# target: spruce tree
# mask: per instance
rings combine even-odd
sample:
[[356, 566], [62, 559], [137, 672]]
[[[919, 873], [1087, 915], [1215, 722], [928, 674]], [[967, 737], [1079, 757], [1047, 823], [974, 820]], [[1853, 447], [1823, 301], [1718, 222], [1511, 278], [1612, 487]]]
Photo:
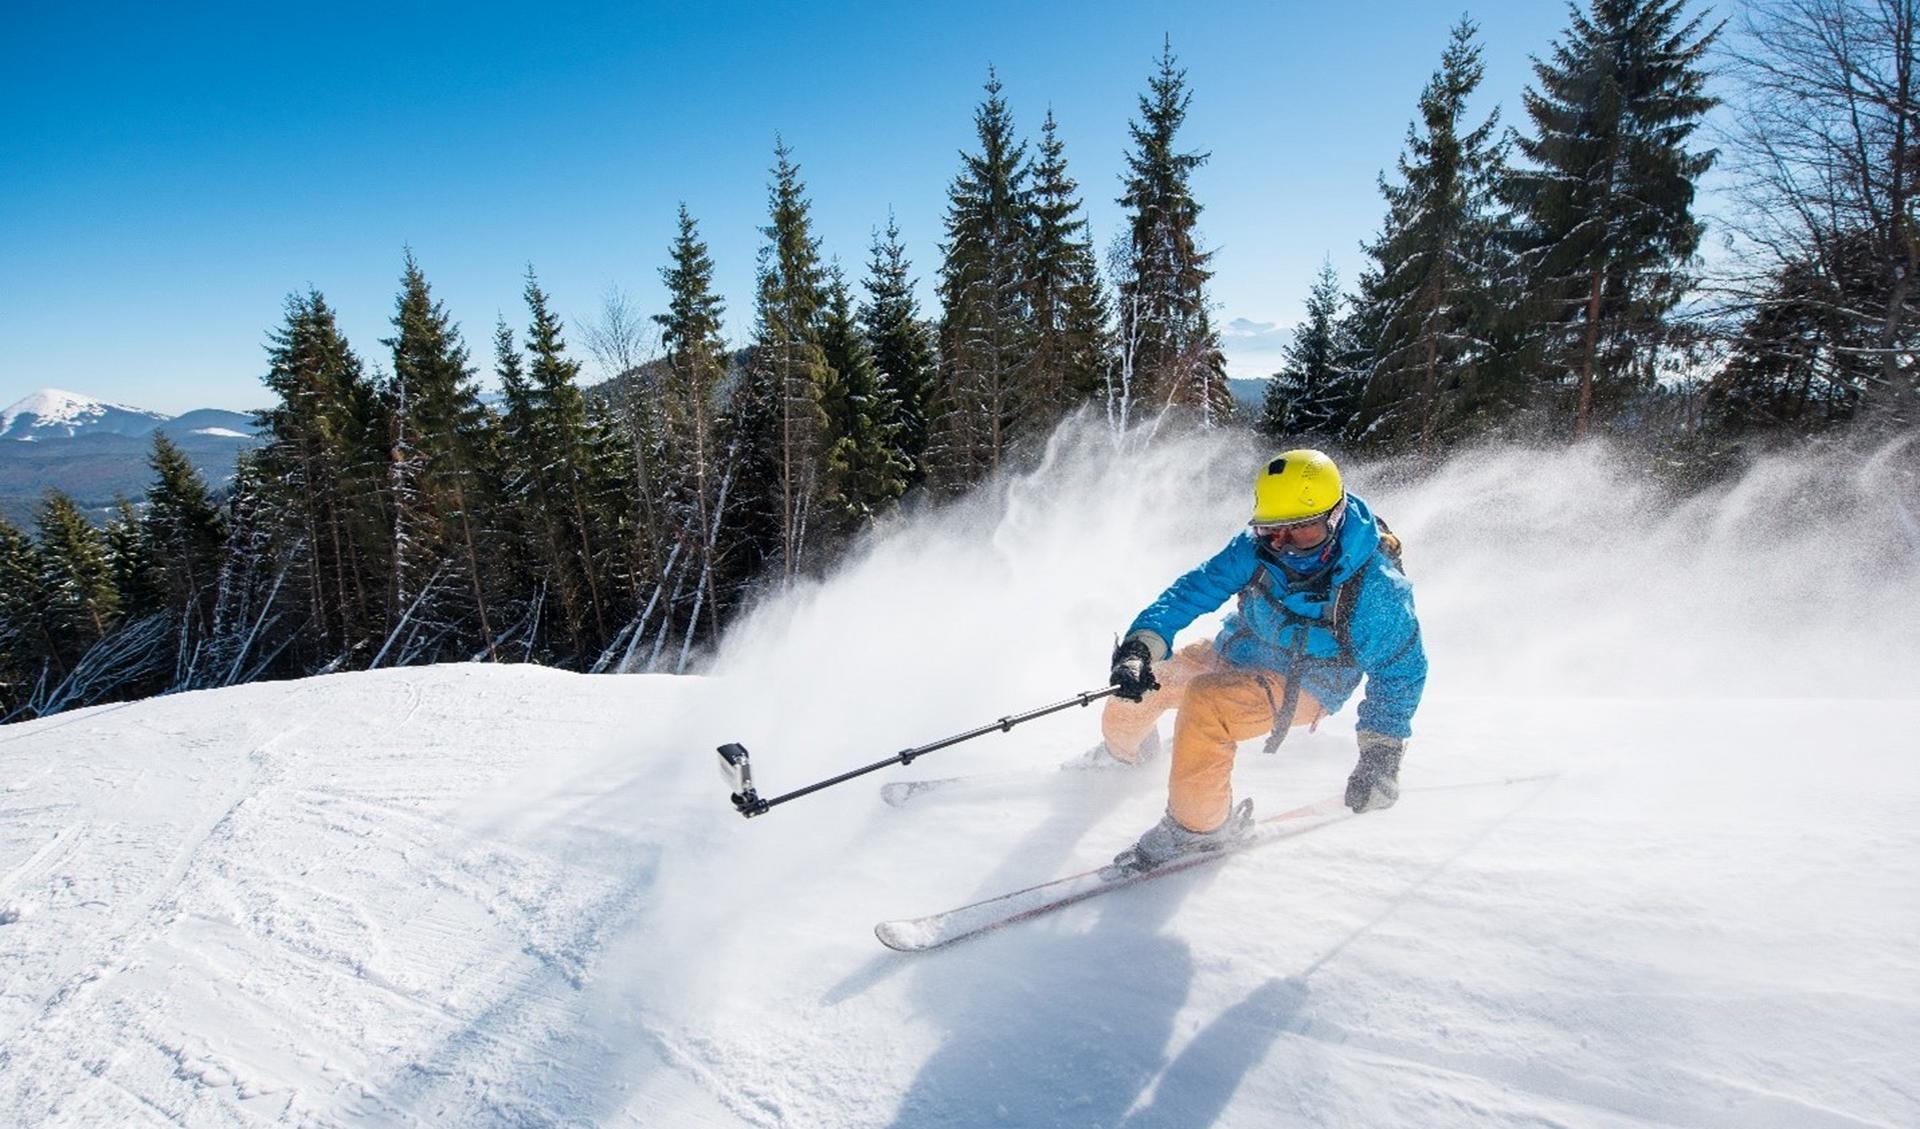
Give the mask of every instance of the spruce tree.
[[184, 689], [224, 686], [249, 681], [269, 672], [288, 674], [305, 673], [288, 658], [294, 633], [282, 625], [303, 615], [303, 596], [284, 585], [295, 558], [287, 553], [284, 516], [279, 513], [273, 486], [266, 481], [260, 450], [240, 454], [221, 514], [225, 535], [219, 556], [219, 567], [211, 595], [212, 627], [204, 645], [183, 655], [178, 685]]
[[288, 298], [285, 324], [269, 337], [267, 384], [280, 401], [262, 414], [261, 478], [275, 494], [276, 510], [285, 518], [283, 553], [305, 589], [308, 613], [302, 635], [301, 665], [315, 667], [348, 661], [384, 635], [388, 519], [382, 511], [388, 428], [381, 415], [376, 392], [321, 294], [314, 291]]
[[892, 426], [897, 459], [906, 467], [906, 481], [910, 487], [925, 480], [924, 458], [937, 376], [932, 327], [921, 318], [908, 259], [895, 218], [890, 214], [885, 233], [876, 233], [871, 250], [867, 277], [862, 281], [868, 297], [859, 309], [859, 318], [872, 351], [878, 375], [897, 407]]
[[1117, 415], [1123, 425], [1142, 411], [1156, 412], [1175, 404], [1194, 410], [1203, 426], [1213, 426], [1231, 417], [1232, 402], [1219, 340], [1211, 324], [1206, 294], [1211, 252], [1201, 250], [1196, 227], [1201, 208], [1192, 195], [1191, 175], [1209, 159], [1210, 153], [1180, 151], [1178, 137], [1192, 96], [1168, 42], [1139, 102], [1140, 119], [1128, 125], [1133, 142], [1120, 203], [1128, 212], [1128, 242], [1118, 284], [1118, 379], [1112, 393], [1122, 405]]
[[401, 287], [392, 321], [396, 335], [383, 341], [393, 352], [393, 377], [388, 389], [392, 450], [389, 480], [393, 490], [394, 536], [390, 620], [409, 615], [438, 623], [443, 643], [416, 652], [429, 660], [448, 648], [461, 658], [477, 650], [496, 657], [488, 589], [493, 579], [482, 504], [490, 490], [477, 470], [486, 424], [465, 345], [443, 304], [433, 298], [424, 274], [409, 250], [405, 257]]
[[1069, 174], [1054, 115], [1049, 111], [1044, 121], [1033, 170], [1031, 197], [1032, 229], [1028, 284], [1035, 339], [1029, 382], [1044, 425], [1099, 395], [1107, 374], [1108, 312], [1086, 219], [1082, 217], [1077, 185]]
[[36, 515], [39, 565], [39, 591], [42, 597], [58, 665], [63, 672], [70, 669], [85, 651], [104, 636], [120, 618], [120, 600], [109, 543], [101, 530], [93, 525], [65, 492], [48, 490]]
[[[719, 529], [732, 488], [736, 460], [724, 456], [713, 406], [717, 390], [726, 372], [728, 353], [722, 334], [723, 301], [713, 290], [714, 263], [684, 203], [678, 211], [678, 232], [669, 252], [670, 264], [659, 272], [668, 296], [667, 312], [652, 319], [660, 326], [666, 366], [657, 401], [663, 418], [663, 489], [668, 505], [665, 534], [676, 548], [674, 577], [661, 573], [655, 585], [665, 585], [687, 575], [693, 577], [694, 610], [680, 616], [690, 641], [704, 609], [710, 638], [719, 630], [721, 570]], [[676, 617], [676, 609], [664, 611], [663, 625]]]
[[525, 363], [513, 331], [502, 316], [496, 323], [494, 338], [494, 374], [501, 387], [502, 409], [490, 428], [487, 455], [499, 498], [487, 539], [497, 546], [510, 609], [501, 611], [498, 646], [524, 661], [553, 659], [554, 622], [565, 622], [567, 617], [551, 614], [554, 607], [564, 603], [563, 593], [571, 593], [563, 573], [556, 574], [566, 553], [550, 511], [548, 460], [542, 453], [543, 429]]
[[1031, 263], [1031, 211], [1025, 143], [1019, 140], [997, 76], [990, 68], [985, 97], [974, 114], [979, 152], [962, 154], [962, 167], [950, 187], [943, 261], [938, 289], [944, 310], [940, 330], [940, 387], [927, 456], [929, 475], [948, 492], [959, 492], [999, 470], [1013, 442], [1029, 429], [1034, 399], [1027, 383], [1035, 346], [1028, 274]]
[[120, 615], [127, 619], [141, 618], [161, 610], [165, 606], [161, 560], [133, 503], [124, 496], [116, 496], [114, 511], [103, 528], [114, 589], [118, 595]]
[[1571, 24], [1547, 60], [1533, 64], [1538, 84], [1523, 95], [1533, 132], [1515, 138], [1526, 164], [1507, 175], [1504, 192], [1518, 212], [1525, 267], [1549, 329], [1543, 341], [1549, 362], [1573, 382], [1572, 433], [1585, 436], [1593, 415], [1652, 380], [1652, 351], [1658, 348], [1664, 319], [1690, 283], [1686, 272], [1703, 230], [1691, 211], [1698, 180], [1712, 164], [1715, 153], [1687, 147], [1715, 99], [1706, 94], [1703, 58], [1718, 30], [1701, 33], [1702, 18], [1683, 19], [1685, 0], [1592, 0], [1587, 13], [1569, 5]]
[[577, 384], [580, 364], [568, 356], [560, 322], [530, 267], [524, 292], [531, 319], [527, 335], [526, 377], [520, 394], [524, 410], [516, 446], [526, 463], [520, 470], [533, 482], [547, 532], [547, 576], [561, 599], [571, 648], [577, 658], [606, 641], [608, 620], [601, 575], [600, 515], [593, 501], [595, 494], [587, 404]]
[[747, 479], [768, 491], [762, 507], [745, 507], [738, 513], [751, 521], [754, 509], [771, 509], [778, 536], [776, 563], [783, 580], [790, 582], [806, 564], [808, 527], [824, 464], [822, 394], [830, 375], [819, 341], [820, 314], [824, 299], [818, 240], [812, 234], [811, 208], [790, 148], [777, 138], [769, 195], [769, 223], [761, 229], [768, 242], [760, 252], [754, 333], [749, 363], [749, 386], [740, 408], [757, 422], [758, 433], [744, 439], [773, 474], [770, 480]]
[[899, 457], [893, 430], [898, 408], [880, 374], [856, 320], [847, 282], [837, 265], [829, 269], [826, 304], [822, 326], [822, 345], [832, 377], [822, 403], [827, 421], [826, 486], [823, 495], [834, 516], [834, 535], [844, 541], [901, 495], [906, 487], [905, 464]]
[[1365, 248], [1373, 263], [1361, 276], [1358, 303], [1374, 328], [1359, 427], [1369, 442], [1396, 445], [1410, 442], [1426, 453], [1440, 438], [1457, 433], [1478, 404], [1478, 394], [1498, 376], [1495, 346], [1502, 234], [1493, 196], [1502, 158], [1494, 139], [1498, 111], [1470, 129], [1464, 120], [1467, 103], [1484, 75], [1473, 23], [1464, 19], [1454, 28], [1440, 67], [1420, 94], [1419, 120], [1410, 127], [1395, 181], [1382, 177], [1379, 186], [1389, 208], [1381, 234]]
[[1267, 382], [1258, 430], [1273, 441], [1331, 444], [1339, 442], [1351, 417], [1354, 394], [1352, 374], [1345, 364], [1349, 351], [1344, 338], [1344, 321], [1339, 314], [1342, 297], [1336, 273], [1329, 262], [1324, 264], [1310, 289], [1306, 304], [1306, 318], [1297, 326], [1285, 354], [1285, 366]]
[[178, 447], [162, 433], [155, 432], [149, 463], [155, 477], [146, 494], [147, 505], [143, 520], [145, 536], [154, 549], [158, 561], [163, 602], [193, 639], [204, 638], [212, 631], [215, 597], [226, 533], [223, 517], [198, 470]]
[[40, 563], [32, 539], [23, 531], [0, 516], [0, 723], [21, 715], [34, 699], [36, 688], [45, 685], [54, 650], [46, 621]]

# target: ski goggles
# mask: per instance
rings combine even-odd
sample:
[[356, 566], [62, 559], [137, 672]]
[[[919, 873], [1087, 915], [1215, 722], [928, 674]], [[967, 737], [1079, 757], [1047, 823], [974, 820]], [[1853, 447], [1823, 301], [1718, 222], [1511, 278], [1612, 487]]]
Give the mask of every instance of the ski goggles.
[[1298, 549], [1309, 550], [1321, 547], [1336, 533], [1346, 507], [1344, 497], [1332, 510], [1322, 514], [1286, 522], [1252, 523], [1250, 527], [1255, 536], [1262, 539], [1276, 551], [1290, 545]]
[[1253, 534], [1277, 549], [1289, 545], [1303, 549], [1312, 549], [1323, 545], [1333, 533], [1328, 515], [1319, 515], [1314, 517], [1293, 522], [1258, 524], [1251, 526]]

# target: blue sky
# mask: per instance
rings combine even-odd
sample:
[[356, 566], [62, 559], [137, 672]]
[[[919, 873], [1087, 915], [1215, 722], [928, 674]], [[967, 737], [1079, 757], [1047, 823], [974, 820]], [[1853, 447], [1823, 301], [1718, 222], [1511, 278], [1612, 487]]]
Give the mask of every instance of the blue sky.
[[[520, 288], [529, 262], [570, 322], [592, 318], [611, 284], [652, 314], [678, 202], [688, 203], [713, 251], [732, 339], [745, 339], [774, 135], [783, 134], [801, 163], [825, 249], [858, 275], [874, 228], [896, 213], [929, 302], [945, 199], [989, 63], [998, 69], [1019, 127], [1034, 134], [1051, 106], [1101, 247], [1119, 230], [1118, 183], [1137, 97], [1167, 34], [1195, 91], [1185, 141], [1214, 155], [1195, 180], [1205, 241], [1216, 250], [1218, 321], [1273, 328], [1228, 337], [1235, 376], [1266, 374], [1324, 256], [1350, 281], [1382, 213], [1374, 178], [1392, 162], [1460, 6], [1428, 3], [1102, 4], [837, 5], [613, 4], [359, 6], [74, 5], [14, 0], [0, 44], [0, 168], [0, 406], [47, 385], [166, 411], [265, 406], [262, 344], [288, 293], [312, 285], [326, 294], [363, 359], [381, 362], [404, 247], [410, 245], [485, 369], [496, 315], [524, 325]], [[1480, 105], [1515, 123], [1531, 55], [1545, 53], [1567, 16], [1552, 0], [1476, 4], [1488, 71]]]

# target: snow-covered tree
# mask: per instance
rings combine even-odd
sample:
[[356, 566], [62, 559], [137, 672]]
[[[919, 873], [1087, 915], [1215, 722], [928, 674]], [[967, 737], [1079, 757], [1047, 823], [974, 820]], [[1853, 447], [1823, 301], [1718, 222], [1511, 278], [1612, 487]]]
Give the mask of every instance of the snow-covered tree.
[[1259, 430], [1274, 441], [1337, 444], [1350, 425], [1357, 396], [1354, 375], [1347, 364], [1351, 351], [1345, 339], [1345, 323], [1340, 314], [1342, 299], [1338, 278], [1330, 262], [1326, 262], [1314, 280], [1306, 302], [1306, 317], [1296, 328], [1286, 350], [1284, 367], [1270, 378], [1265, 388]]
[[847, 280], [836, 264], [828, 271], [827, 298], [822, 324], [822, 346], [832, 375], [823, 397], [827, 436], [825, 502], [833, 512], [836, 537], [843, 541], [857, 533], [860, 527], [899, 498], [906, 488], [906, 464], [899, 455], [894, 430], [899, 409], [881, 375], [855, 317]]
[[1381, 178], [1380, 188], [1389, 208], [1381, 233], [1365, 248], [1372, 262], [1359, 279], [1358, 316], [1371, 327], [1357, 434], [1373, 445], [1416, 445], [1423, 453], [1462, 427], [1494, 360], [1499, 285], [1504, 264], [1501, 220], [1493, 195], [1501, 169], [1501, 154], [1494, 140], [1497, 111], [1470, 129], [1465, 119], [1467, 104], [1484, 73], [1474, 24], [1464, 19], [1454, 29], [1440, 66], [1420, 95], [1418, 120], [1410, 127], [1395, 179]]
[[1027, 386], [1035, 344], [1027, 273], [1031, 263], [1031, 211], [1025, 143], [1019, 139], [997, 75], [990, 68], [984, 98], [974, 113], [978, 152], [962, 153], [962, 166], [949, 188], [939, 292], [942, 305], [940, 332], [940, 390], [926, 456], [929, 475], [944, 491], [959, 492], [997, 472], [1022, 430], [1031, 390]]
[[263, 482], [275, 495], [274, 507], [286, 520], [280, 547], [307, 596], [306, 616], [300, 625], [297, 652], [300, 665], [315, 668], [365, 659], [384, 632], [388, 520], [381, 509], [388, 432], [374, 388], [320, 292], [289, 297], [285, 323], [269, 337], [267, 384], [279, 401], [260, 416], [264, 440], [259, 456]]
[[1044, 427], [1100, 394], [1108, 363], [1108, 309], [1076, 182], [1071, 178], [1054, 116], [1050, 110], [1044, 121], [1034, 163], [1031, 193], [1031, 259], [1027, 271], [1030, 303], [1034, 328], [1034, 347], [1029, 382], [1037, 423]]
[[1542, 322], [1547, 362], [1574, 384], [1571, 433], [1585, 435], [1595, 411], [1650, 383], [1666, 317], [1690, 284], [1688, 269], [1703, 231], [1692, 210], [1697, 181], [1711, 166], [1715, 153], [1688, 147], [1715, 99], [1707, 94], [1703, 58], [1717, 31], [1702, 31], [1702, 17], [1685, 18], [1685, 0], [1592, 0], [1586, 13], [1570, 6], [1571, 25], [1546, 60], [1535, 60], [1536, 84], [1523, 95], [1532, 131], [1514, 139], [1525, 163], [1511, 170], [1502, 189], [1517, 210], [1524, 263]]
[[1178, 135], [1187, 115], [1191, 94], [1168, 41], [1139, 104], [1139, 119], [1128, 125], [1133, 142], [1120, 203], [1128, 212], [1128, 243], [1117, 281], [1118, 333], [1130, 379], [1118, 416], [1122, 423], [1176, 405], [1194, 410], [1203, 426], [1219, 425], [1232, 415], [1232, 401], [1219, 339], [1211, 324], [1206, 288], [1212, 254], [1200, 246], [1196, 222], [1201, 208], [1192, 193], [1191, 178], [1211, 154], [1179, 149]]
[[751, 522], [759, 511], [770, 511], [777, 540], [767, 547], [766, 525], [753, 529], [751, 539], [772, 550], [771, 566], [789, 583], [806, 564], [808, 528], [822, 475], [824, 422], [820, 399], [830, 375], [818, 336], [824, 295], [819, 243], [812, 230], [811, 205], [790, 148], [777, 138], [769, 195], [769, 223], [761, 229], [767, 240], [760, 253], [753, 339], [749, 357], [747, 385], [737, 397], [735, 420], [752, 430], [741, 438], [751, 450], [747, 466], [768, 473], [747, 475], [741, 485], [764, 496], [738, 513]]
[[925, 479], [924, 456], [928, 441], [930, 413], [938, 375], [932, 327], [921, 317], [909, 263], [896, 221], [890, 213], [886, 230], [874, 236], [864, 288], [868, 297], [859, 310], [860, 322], [872, 351], [877, 374], [897, 408], [891, 424], [897, 458], [905, 467], [909, 487]]
[[489, 589], [494, 579], [483, 508], [492, 485], [480, 477], [477, 447], [484, 443], [485, 417], [464, 343], [443, 304], [433, 298], [425, 275], [408, 251], [392, 323], [396, 334], [382, 342], [392, 350], [393, 373], [387, 389], [391, 449], [389, 476], [394, 537], [388, 622], [412, 641], [410, 657], [427, 660], [442, 654], [466, 657], [478, 651], [496, 658]]

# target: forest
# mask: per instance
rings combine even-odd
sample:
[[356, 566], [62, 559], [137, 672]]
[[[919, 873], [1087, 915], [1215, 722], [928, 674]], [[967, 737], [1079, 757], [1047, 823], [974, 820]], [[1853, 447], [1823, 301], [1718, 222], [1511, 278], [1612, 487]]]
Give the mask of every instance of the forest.
[[[1171, 429], [1253, 428], [1273, 442], [1423, 468], [1484, 443], [1614, 443], [1678, 492], [1723, 478], [1761, 451], [1887, 440], [1920, 428], [1920, 236], [1912, 183], [1920, 177], [1915, 0], [1755, 0], [1719, 10], [1681, 0], [1588, 0], [1537, 57], [1517, 114], [1477, 111], [1483, 68], [1476, 24], [1464, 16], [1439, 50], [1394, 166], [1380, 175], [1381, 217], [1350, 286], [1323, 268], [1258, 412], [1236, 412], [1209, 290], [1212, 258], [1192, 180], [1210, 156], [1182, 139], [1196, 79], [1164, 42], [1130, 115], [1122, 229], [1098, 248], [1052, 113], [1025, 135], [990, 68], [973, 116], [974, 140], [950, 179], [932, 294], [923, 310], [913, 262], [892, 219], [881, 216], [857, 279], [833, 265], [815, 234], [799, 153], [775, 143], [752, 310], [725, 310], [694, 206], [684, 205], [658, 267], [668, 301], [644, 312], [616, 293], [571, 325], [528, 268], [522, 314], [472, 345], [410, 251], [403, 254], [388, 338], [349, 343], [322, 292], [293, 293], [268, 337], [262, 439], [217, 491], [163, 435], [154, 439], [151, 486], [102, 525], [52, 491], [28, 530], [0, 521], [0, 721], [23, 720], [93, 704], [265, 679], [438, 662], [536, 662], [585, 672], [690, 671], [755, 599], [829, 572], [888, 520], [954, 499], [1031, 465], [1057, 426], [1079, 416], [1132, 443]], [[1700, 198], [1709, 173], [1725, 183], [1726, 214], [1707, 219]], [[587, 361], [612, 379], [585, 382]]]

